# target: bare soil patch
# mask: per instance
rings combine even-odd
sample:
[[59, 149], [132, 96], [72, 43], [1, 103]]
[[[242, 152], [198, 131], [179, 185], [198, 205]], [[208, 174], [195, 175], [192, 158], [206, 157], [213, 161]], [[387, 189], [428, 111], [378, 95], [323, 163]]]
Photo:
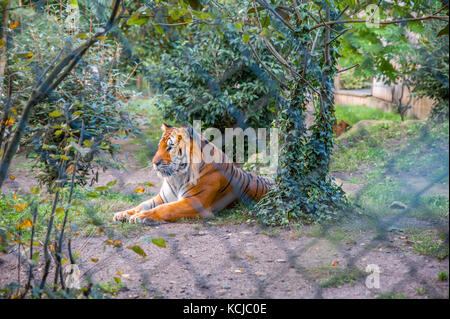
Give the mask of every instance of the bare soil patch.
[[[338, 228], [340, 237], [332, 236], [333, 232], [314, 234], [314, 226], [306, 226], [299, 230], [291, 229], [267, 228], [255, 223], [219, 223], [212, 219], [203, 221], [166, 224], [151, 227], [143, 226], [136, 232], [120, 232], [120, 225], [108, 225], [114, 232], [112, 237], [94, 232], [92, 236], [76, 237], [73, 243], [73, 251], [79, 251], [78, 264], [82, 274], [81, 282], [85, 285], [89, 277], [95, 282], [110, 282], [114, 276], [121, 278], [123, 286], [117, 294], [118, 298], [373, 298], [386, 293], [413, 298], [448, 298], [448, 281], [438, 281], [438, 274], [442, 271], [450, 272], [448, 257], [442, 260], [417, 254], [407, 236], [394, 227], [381, 235], [375, 229], [362, 229], [355, 219], [353, 227]], [[161, 183], [151, 168], [137, 168], [130, 152], [126, 169], [111, 169], [99, 175], [99, 184], [103, 185], [109, 181], [118, 179], [117, 188], [126, 193], [131, 193], [140, 184], [150, 182], [155, 185], [150, 191], [157, 192]], [[28, 190], [35, 183], [24, 162], [18, 157], [11, 172], [16, 178], [6, 183], [6, 191]], [[0, 255], [0, 287], [18, 279], [17, 248], [13, 248], [9, 253]], [[380, 288], [368, 288], [366, 281], [368, 273], [361, 274], [368, 265], [376, 265], [380, 271]], [[357, 192], [361, 186], [347, 181], [345, 176], [339, 175], [339, 181], [344, 184], [344, 190], [350, 193]], [[168, 247], [161, 248], [151, 243], [151, 238], [164, 238]], [[134, 245], [140, 246], [148, 256], [143, 258], [130, 249]], [[105, 243], [107, 239], [121, 240], [122, 246], [114, 247]], [[27, 277], [26, 266], [22, 264], [20, 274], [22, 284]], [[396, 221], [399, 226], [412, 220], [406, 217]], [[347, 276], [353, 269], [360, 271], [355, 277]], [[43, 266], [38, 264], [36, 272], [37, 279]], [[51, 274], [49, 282], [54, 281]]]

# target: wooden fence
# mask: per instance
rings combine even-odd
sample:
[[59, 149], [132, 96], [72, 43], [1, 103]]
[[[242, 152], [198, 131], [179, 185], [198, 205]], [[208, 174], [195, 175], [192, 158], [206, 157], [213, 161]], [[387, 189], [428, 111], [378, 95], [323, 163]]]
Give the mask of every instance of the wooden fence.
[[[385, 111], [395, 111], [396, 107], [395, 101], [401, 96], [401, 84], [393, 86], [387, 86], [382, 83], [374, 79], [372, 83], [372, 87], [368, 89], [354, 90], [347, 90], [335, 89], [335, 104], [344, 105], [358, 105], [371, 107], [384, 110]], [[433, 104], [433, 100], [426, 98], [420, 98], [412, 97], [411, 102], [412, 107], [408, 110], [407, 115], [408, 117], [412, 117], [420, 119], [426, 119], [429, 115]], [[408, 102], [409, 98], [409, 91], [405, 88], [402, 101], [404, 103]]]

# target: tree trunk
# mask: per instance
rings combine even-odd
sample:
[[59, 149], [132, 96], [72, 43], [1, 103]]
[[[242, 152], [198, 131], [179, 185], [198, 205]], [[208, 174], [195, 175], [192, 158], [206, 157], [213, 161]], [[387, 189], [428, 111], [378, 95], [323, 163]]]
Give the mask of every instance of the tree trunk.
[[[10, 0], [8, 0], [1, 9], [2, 9], [4, 13], [2, 19], [1, 37], [0, 44], [0, 79], [3, 83], [3, 80], [5, 74], [7, 59], [6, 55], [7, 49], [7, 38], [8, 26], [9, 18]], [[1, 85], [2, 83], [0, 83], [0, 87]]]

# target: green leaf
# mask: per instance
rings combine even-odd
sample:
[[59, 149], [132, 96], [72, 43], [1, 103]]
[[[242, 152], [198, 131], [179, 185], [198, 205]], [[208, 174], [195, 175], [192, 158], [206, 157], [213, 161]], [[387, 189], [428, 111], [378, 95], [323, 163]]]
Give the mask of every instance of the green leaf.
[[128, 247], [128, 248], [132, 250], [136, 253], [144, 258], [147, 256], [143, 249], [139, 246], [135, 245], [136, 246]]
[[50, 113], [49, 114], [50, 117], [58, 117], [62, 115], [63, 113], [63, 112], [59, 110], [56, 110]]
[[162, 238], [152, 238], [152, 243], [157, 246], [162, 248], [166, 248], [167, 246], [165, 240]]
[[32, 259], [32, 260], [37, 262], [40, 254], [40, 252], [35, 252], [34, 254], [33, 252]]
[[438, 32], [437, 37], [439, 37], [445, 35], [449, 35], [449, 25], [448, 23], [445, 27]]
[[117, 180], [114, 180], [109, 182], [105, 185], [108, 187], [111, 187], [115, 185], [117, 182]]
[[[256, 12], [254, 7], [253, 7], [249, 9], [247, 13], [250, 14], [250, 13], [254, 13]], [[263, 10], [265, 8], [261, 7], [257, 7], [256, 10], [259, 12]]]
[[129, 25], [141, 25], [147, 22], [149, 18], [147, 17], [141, 17], [138, 15], [134, 16], [132, 16], [126, 23]]
[[78, 8], [78, 1], [76, 0], [70, 0], [69, 4], [74, 8]]
[[87, 194], [85, 195], [91, 198], [96, 198], [100, 197], [100, 193], [99, 193], [95, 191], [91, 192], [85, 193]]
[[164, 30], [160, 27], [162, 26], [156, 25], [154, 25], [156, 31], [160, 34], [164, 34]]
[[266, 17], [262, 17], [260, 20], [261, 24], [261, 26], [264, 28], [268, 27], [270, 24], [270, 18], [268, 16], [264, 16]]
[[202, 7], [202, 6], [199, 0], [188, 0], [189, 4], [192, 8], [196, 10], [200, 10]]
[[248, 33], [244, 33], [242, 37], [242, 39], [244, 43], [248, 43], [249, 41], [249, 35]]

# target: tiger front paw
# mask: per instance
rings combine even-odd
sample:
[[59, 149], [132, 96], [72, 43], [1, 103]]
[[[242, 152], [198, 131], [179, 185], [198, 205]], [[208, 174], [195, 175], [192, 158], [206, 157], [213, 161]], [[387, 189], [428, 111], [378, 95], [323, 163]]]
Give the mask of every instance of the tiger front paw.
[[127, 211], [123, 211], [115, 213], [113, 217], [113, 221], [124, 221], [130, 218], [130, 216], [133, 216], [134, 212], [133, 210], [125, 210]]
[[128, 218], [129, 223], [140, 223], [151, 226], [158, 225], [162, 224], [162, 222], [158, 221], [153, 218], [152, 218], [151, 214], [145, 213], [139, 213], [133, 215]]

